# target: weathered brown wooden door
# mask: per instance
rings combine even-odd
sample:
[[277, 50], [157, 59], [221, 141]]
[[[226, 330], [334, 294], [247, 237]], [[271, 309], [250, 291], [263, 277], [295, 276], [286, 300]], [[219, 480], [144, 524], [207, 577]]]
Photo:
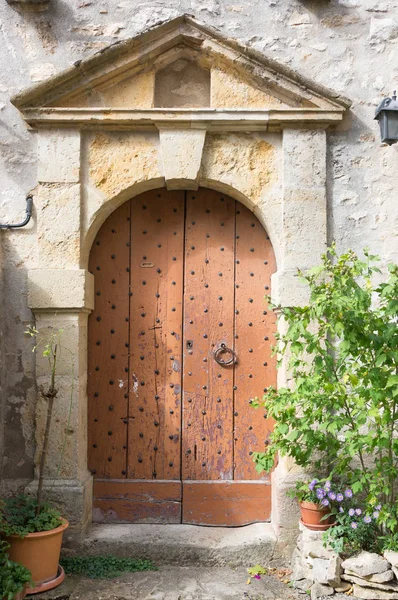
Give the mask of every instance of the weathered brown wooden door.
[[250, 453], [264, 449], [272, 426], [265, 413], [252, 409], [248, 401], [276, 382], [275, 361], [270, 355], [275, 323], [274, 313], [267, 311], [264, 295], [269, 293], [271, 275], [275, 268], [275, 259], [268, 236], [255, 216], [241, 204], [218, 192], [202, 188], [195, 192], [157, 190], [148, 192], [124, 204], [109, 217], [98, 233], [90, 255], [90, 270], [95, 276], [95, 309], [89, 319], [89, 467], [94, 474], [94, 522], [189, 523], [212, 525], [237, 525], [270, 519], [270, 480], [256, 473]]

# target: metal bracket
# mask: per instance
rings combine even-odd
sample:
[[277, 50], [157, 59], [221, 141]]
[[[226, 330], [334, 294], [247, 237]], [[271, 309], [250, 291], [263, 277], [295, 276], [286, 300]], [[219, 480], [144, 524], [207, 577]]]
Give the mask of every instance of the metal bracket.
[[29, 194], [26, 199], [26, 216], [24, 221], [18, 224], [0, 224], [0, 229], [6, 229], [21, 228], [28, 224], [31, 218], [33, 205], [33, 197]]

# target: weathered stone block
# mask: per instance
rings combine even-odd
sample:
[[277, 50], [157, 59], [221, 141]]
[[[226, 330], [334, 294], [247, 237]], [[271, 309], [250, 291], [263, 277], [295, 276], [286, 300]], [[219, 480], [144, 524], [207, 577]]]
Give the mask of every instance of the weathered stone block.
[[398, 583], [394, 581], [387, 582], [383, 583], [379, 583], [371, 581], [367, 579], [362, 578], [351, 575], [345, 574], [341, 577], [345, 580], [350, 582], [361, 586], [378, 590], [396, 592], [398, 593]]
[[163, 168], [163, 173], [165, 180], [167, 189], [198, 189], [199, 183], [199, 174], [202, 160], [202, 156], [206, 134], [206, 129], [182, 130], [160, 129], [159, 135]]
[[398, 600], [398, 593], [372, 589], [370, 588], [366, 588], [356, 584], [353, 584], [353, 597], [363, 600]]
[[357, 576], [362, 577], [387, 571], [389, 568], [389, 564], [387, 560], [381, 556], [375, 553], [362, 552], [346, 560], [342, 564], [342, 569], [354, 572]]
[[41, 129], [38, 135], [38, 155], [39, 159], [38, 168], [38, 181], [42, 183], [74, 183], [80, 180], [80, 130], [56, 129], [45, 130]]
[[323, 130], [306, 130], [284, 129], [283, 134], [283, 153], [284, 157], [283, 174], [284, 185], [287, 187], [298, 188], [324, 188], [326, 181], [326, 132]]
[[40, 185], [35, 201], [37, 220], [37, 238], [38, 264], [44, 268], [78, 268], [80, 264], [80, 211], [81, 201], [79, 184], [56, 184]]
[[330, 596], [334, 594], [334, 589], [327, 585], [323, 585], [319, 583], [315, 583], [311, 588], [311, 600], [317, 600], [325, 596]]
[[94, 278], [92, 274], [83, 269], [70, 270], [52, 269], [35, 269], [28, 272], [28, 305], [35, 311], [53, 311], [59, 309], [83, 309], [92, 310], [94, 307]]
[[342, 560], [339, 555], [335, 554], [329, 559], [329, 564], [327, 574], [327, 582], [330, 586], [334, 588], [338, 587], [341, 583], [342, 566]]
[[317, 582], [321, 584], [328, 585], [329, 560], [316, 558], [311, 561], [313, 569], [312, 568], [313, 579]]
[[394, 567], [398, 567], [398, 552], [389, 551], [385, 551], [383, 555], [386, 560]]
[[375, 43], [385, 42], [394, 39], [398, 38], [398, 23], [395, 19], [389, 18], [382, 18], [372, 17], [370, 24], [369, 38], [371, 42], [377, 42]]
[[[377, 583], [385, 583], [390, 581], [394, 579], [394, 574], [392, 570], [387, 570], [382, 573], [376, 574], [371, 575], [363, 577], [364, 580]], [[344, 574], [349, 575], [356, 576], [355, 572], [346, 569]]]

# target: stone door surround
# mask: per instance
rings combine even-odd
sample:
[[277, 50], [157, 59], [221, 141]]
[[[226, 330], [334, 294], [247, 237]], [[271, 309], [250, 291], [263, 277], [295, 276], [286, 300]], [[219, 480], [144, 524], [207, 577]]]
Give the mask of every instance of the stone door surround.
[[[82, 531], [91, 522], [92, 482], [87, 466], [87, 318], [94, 305], [93, 277], [87, 270], [90, 249], [97, 232], [106, 219], [119, 205], [147, 190], [160, 188], [196, 190], [200, 185], [227, 194], [252, 210], [267, 231], [276, 255], [277, 270], [272, 279], [273, 302], [291, 306], [306, 300], [297, 278], [297, 268], [306, 269], [318, 261], [327, 244], [326, 176], [327, 129], [341, 121], [349, 102], [251, 50], [184, 15], [100, 53], [13, 99], [29, 125], [37, 130], [39, 162], [35, 204], [37, 255], [37, 268], [29, 272], [29, 305], [35, 316], [38, 328], [63, 327], [65, 343], [74, 355], [73, 376], [66, 361], [61, 366], [64, 376], [57, 408], [50, 455], [57, 456], [65, 433], [65, 419], [73, 394], [64, 463], [52, 489], [71, 522], [71, 531]], [[185, 68], [191, 59], [209, 74], [195, 74], [204, 91], [195, 101], [202, 105], [210, 97], [211, 106], [177, 107], [154, 107], [160, 70]], [[284, 495], [294, 479], [290, 465], [281, 460], [273, 476], [272, 522], [283, 547], [296, 536], [297, 518], [292, 503]], [[37, 417], [38, 442], [43, 428], [43, 405], [39, 398]], [[37, 382], [45, 378], [46, 364], [37, 358]], [[278, 373], [279, 385], [287, 384], [288, 373], [282, 368]], [[50, 483], [56, 472], [56, 463], [49, 463], [48, 475]]]

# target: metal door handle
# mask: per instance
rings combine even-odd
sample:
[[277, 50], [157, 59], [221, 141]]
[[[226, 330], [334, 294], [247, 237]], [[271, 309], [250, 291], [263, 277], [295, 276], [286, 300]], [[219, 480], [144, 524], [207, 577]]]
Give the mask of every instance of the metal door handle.
[[[226, 366], [237, 363], [237, 358], [235, 352], [231, 349], [227, 347], [225, 343], [221, 343], [221, 344], [214, 352], [214, 358], [215, 360], [219, 365]], [[230, 354], [230, 358], [226, 360], [224, 360], [219, 356], [224, 353]]]

